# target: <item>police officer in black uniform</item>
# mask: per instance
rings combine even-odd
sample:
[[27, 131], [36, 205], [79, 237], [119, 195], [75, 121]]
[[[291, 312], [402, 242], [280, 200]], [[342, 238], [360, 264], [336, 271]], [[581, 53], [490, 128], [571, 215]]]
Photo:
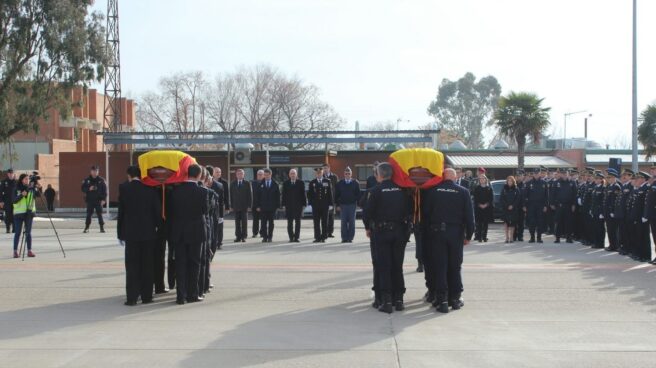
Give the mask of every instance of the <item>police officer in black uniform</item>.
[[584, 238], [582, 244], [585, 245], [590, 246], [594, 245], [594, 223], [592, 215], [592, 204], [593, 194], [595, 187], [594, 178], [595, 174], [595, 170], [592, 168], [586, 168], [588, 171], [588, 179], [584, 187], [584, 191], [582, 201], [582, 210], [584, 214]]
[[554, 219], [556, 224], [555, 233], [556, 238], [555, 243], [560, 243], [560, 239], [564, 237], [567, 243], [572, 243], [571, 232], [571, 227], [572, 215], [575, 209], [576, 195], [577, 191], [574, 183], [569, 180], [566, 176], [566, 169], [560, 169], [557, 174], [557, 178], [552, 182], [551, 188], [550, 205], [554, 215]]
[[583, 170], [580, 173], [579, 178], [577, 182], [577, 197], [575, 217], [574, 223], [575, 223], [574, 229], [573, 236], [576, 241], [583, 242], [584, 234], [585, 215], [583, 211], [582, 205], [585, 192], [585, 187], [587, 183], [587, 171]]
[[608, 182], [605, 193], [604, 204], [604, 215], [606, 223], [606, 228], [608, 233], [609, 245], [606, 250], [615, 252], [619, 250], [619, 243], [620, 239], [619, 234], [619, 221], [615, 213], [617, 198], [621, 196], [622, 191], [622, 187], [617, 181], [619, 174], [616, 169], [610, 168], [607, 171], [607, 178]]
[[325, 163], [323, 166], [323, 173], [324, 177], [330, 181], [331, 185], [331, 191], [333, 206], [332, 204], [328, 211], [327, 228], [327, 237], [333, 238], [334, 226], [335, 210], [334, 206], [336, 193], [335, 189], [339, 180], [338, 176], [331, 172], [330, 165]]
[[635, 173], [629, 169], [625, 169], [622, 173], [621, 180], [622, 178], [621, 186], [622, 190], [621, 195], [617, 197], [615, 207], [615, 216], [618, 221], [619, 229], [619, 254], [626, 255], [631, 252], [630, 237], [631, 226], [630, 225], [630, 215], [628, 208], [633, 189], [632, 182]]
[[324, 243], [328, 236], [328, 213], [330, 209], [334, 204], [333, 189], [331, 181], [323, 176], [323, 167], [315, 168], [316, 178], [310, 181], [307, 193], [308, 204], [312, 207], [312, 211], [314, 226], [314, 243]]
[[[526, 186], [525, 179], [525, 170], [518, 170], [516, 178], [516, 185], [520, 192], [520, 200], [519, 209], [525, 207], [525, 202], [524, 204]], [[513, 240], [521, 242], [525, 241], [523, 238], [525, 226], [525, 212], [520, 209], [518, 217], [517, 224], [514, 231]]]
[[474, 232], [475, 225], [472, 200], [469, 192], [466, 188], [455, 184], [456, 174], [453, 169], [446, 169], [443, 175], [444, 181], [434, 188], [427, 190], [422, 201], [422, 221], [425, 221], [426, 229], [426, 246], [431, 248], [433, 268], [435, 275], [435, 291], [437, 310], [446, 314], [450, 305], [455, 310], [460, 309], [464, 304], [461, 298], [463, 288], [461, 274], [461, 267], [463, 260], [463, 248], [471, 239]]
[[544, 219], [547, 211], [547, 203], [548, 197], [547, 188], [547, 184], [540, 176], [540, 169], [535, 169], [532, 179], [526, 184], [524, 194], [524, 210], [526, 213], [526, 222], [529, 229], [530, 236], [529, 243], [535, 243], [537, 234], [537, 242], [542, 244], [542, 233], [545, 227]]
[[604, 205], [605, 193], [605, 176], [599, 171], [595, 173], [595, 187], [593, 191], [591, 213], [593, 221], [593, 248], [599, 249], [604, 248], [606, 234], [605, 227]]
[[387, 163], [380, 163], [377, 168], [377, 173], [380, 184], [372, 189], [367, 204], [367, 215], [370, 222], [370, 229], [366, 235], [373, 238], [376, 254], [377, 270], [379, 275], [380, 291], [382, 295], [382, 299], [379, 311], [392, 314], [394, 308], [398, 311], [404, 310], [403, 298], [405, 287], [403, 271], [403, 263], [406, 245], [408, 240], [413, 206], [411, 197], [401, 188], [391, 181], [393, 170], [391, 165]]
[[631, 220], [633, 221], [632, 242], [633, 248], [633, 259], [642, 262], [647, 262], [651, 260], [651, 255], [648, 219], [645, 216], [645, 210], [646, 196], [650, 188], [647, 182], [652, 176], [644, 172], [639, 172], [636, 176], [634, 186], [634, 190], [632, 194], [630, 205]]
[[14, 224], [13, 206], [16, 190], [17, 181], [15, 177], [14, 171], [11, 167], [7, 171], [7, 176], [0, 184], [0, 209], [4, 209], [4, 220], [6, 227], [6, 232], [9, 233], [14, 232], [13, 228]]
[[85, 195], [85, 201], [87, 206], [86, 211], [86, 217], [84, 233], [88, 233], [92, 215], [95, 210], [98, 218], [101, 233], [105, 233], [104, 226], [104, 222], [102, 214], [102, 207], [105, 205], [107, 197], [107, 189], [105, 180], [99, 176], [99, 166], [93, 165], [90, 170], [90, 174], [87, 178], [83, 180], [81, 188], [82, 191]]
[[[651, 234], [653, 239], [655, 239], [654, 243], [656, 244], [656, 162], [650, 168], [650, 175], [652, 176], [649, 183], [650, 188], [648, 192], [646, 197], [645, 212], [645, 218], [649, 220], [649, 226], [651, 230]], [[650, 259], [649, 264], [656, 264], [656, 259], [651, 260], [651, 250], [649, 256]]]
[[373, 189], [379, 184], [377, 178], [377, 168], [378, 162], [376, 162], [372, 172], [375, 179], [376, 183], [370, 183], [368, 180], [368, 188], [361, 198], [360, 205], [362, 208], [362, 219], [366, 233], [368, 234], [370, 241], [370, 250], [372, 262], [373, 274], [373, 284], [372, 289], [374, 292], [374, 300], [372, 303], [372, 307], [376, 309], [380, 307], [382, 299], [378, 279], [376, 256], [376, 251], [373, 239], [370, 235], [372, 230], [368, 212], [368, 203]]

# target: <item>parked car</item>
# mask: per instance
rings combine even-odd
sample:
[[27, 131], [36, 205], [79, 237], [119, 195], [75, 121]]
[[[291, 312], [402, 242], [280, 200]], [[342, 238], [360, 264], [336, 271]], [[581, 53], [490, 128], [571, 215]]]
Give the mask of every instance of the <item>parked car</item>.
[[500, 200], [500, 196], [503, 188], [506, 182], [505, 180], [495, 180], [490, 182], [493, 192], [494, 215], [494, 219], [501, 219], [502, 215], [502, 210]]

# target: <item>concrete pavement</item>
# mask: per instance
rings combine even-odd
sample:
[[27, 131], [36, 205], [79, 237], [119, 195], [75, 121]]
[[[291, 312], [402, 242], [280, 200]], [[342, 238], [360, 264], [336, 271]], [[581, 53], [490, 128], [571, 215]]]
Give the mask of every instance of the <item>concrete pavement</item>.
[[109, 222], [107, 234], [100, 234], [95, 226], [90, 234], [81, 234], [82, 222], [76, 219], [55, 222], [68, 256], [64, 259], [48, 222], [38, 222], [33, 236], [37, 258], [23, 261], [11, 259], [10, 235], [0, 234], [0, 278], [0, 366], [19, 367], [341, 367], [647, 367], [656, 359], [656, 307], [655, 266], [637, 263], [615, 253], [565, 243], [553, 244], [550, 236], [543, 245], [522, 243], [503, 244], [499, 225], [492, 226], [491, 242], [466, 247], [464, 274], [466, 308], [442, 316], [420, 301], [424, 293], [423, 276], [415, 272], [414, 243], [408, 245], [406, 256], [407, 310], [387, 315], [371, 309], [371, 272], [368, 242], [361, 227], [353, 244], [311, 244], [311, 221], [304, 221], [301, 244], [288, 244], [284, 222], [277, 222], [274, 243], [264, 244], [253, 238], [246, 243], [232, 244], [233, 222], [227, 223], [224, 249], [218, 254], [212, 269], [215, 288], [202, 303], [178, 306], [173, 293], [156, 297], [154, 304], [125, 307], [123, 249], [116, 244], [113, 223]]

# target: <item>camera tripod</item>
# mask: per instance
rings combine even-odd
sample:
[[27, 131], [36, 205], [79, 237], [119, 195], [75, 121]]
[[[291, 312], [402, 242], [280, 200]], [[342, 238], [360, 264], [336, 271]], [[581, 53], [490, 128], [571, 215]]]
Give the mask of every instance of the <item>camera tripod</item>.
[[[67, 258], [62, 244], [56, 228], [53, 222], [49, 211], [47, 205], [42, 196], [37, 197], [41, 199], [41, 203], [45, 206], [48, 219], [54, 232], [61, 250], [64, 258]], [[26, 248], [25, 244], [26, 240], [27, 218], [23, 228], [21, 238], [19, 254], [21, 254], [22, 261], [24, 261]], [[32, 195], [29, 201], [27, 206], [28, 210], [25, 215], [34, 217], [35, 215], [30, 209], [34, 203], [35, 199], [35, 194], [36, 188], [33, 187], [29, 189]]]

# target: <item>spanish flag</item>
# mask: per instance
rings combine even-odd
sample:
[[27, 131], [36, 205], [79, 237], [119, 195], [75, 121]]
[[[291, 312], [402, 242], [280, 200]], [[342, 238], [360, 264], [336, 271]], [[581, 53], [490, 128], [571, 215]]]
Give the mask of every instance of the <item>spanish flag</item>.
[[[401, 149], [391, 154], [388, 161], [393, 167], [393, 182], [402, 187], [413, 188], [427, 189], [435, 186], [441, 182], [444, 168], [444, 155], [440, 152], [432, 149], [422, 148], [417, 148], [413, 149]], [[415, 168], [422, 168], [427, 170], [434, 176], [420, 186], [413, 181], [410, 174], [410, 170]]]
[[[147, 185], [152, 186], [159, 186], [163, 184], [170, 184], [183, 182], [188, 179], [188, 170], [189, 166], [197, 162], [192, 156], [180, 151], [168, 150], [157, 150], [145, 153], [139, 156], [138, 160], [142, 175], [142, 182]], [[148, 170], [157, 167], [161, 167], [169, 170], [171, 174], [164, 183], [159, 182], [148, 176]]]

